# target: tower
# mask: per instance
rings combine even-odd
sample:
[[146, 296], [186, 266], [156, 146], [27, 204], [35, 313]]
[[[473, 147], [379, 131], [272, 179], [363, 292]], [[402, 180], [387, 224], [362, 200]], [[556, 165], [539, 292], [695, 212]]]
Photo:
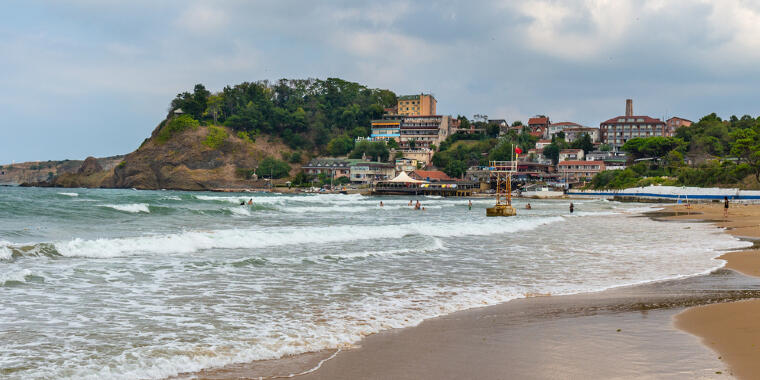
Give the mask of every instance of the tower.
[[633, 103], [632, 99], [626, 99], [626, 108], [625, 115], [626, 117], [630, 117], [633, 116]]

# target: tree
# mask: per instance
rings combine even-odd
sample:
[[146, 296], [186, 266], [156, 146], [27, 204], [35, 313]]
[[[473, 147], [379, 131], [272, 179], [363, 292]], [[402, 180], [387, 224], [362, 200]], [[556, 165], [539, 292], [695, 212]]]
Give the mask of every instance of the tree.
[[561, 149], [560, 148], [557, 143], [553, 142], [552, 143], [548, 145], [543, 148], [543, 154], [546, 158], [551, 159], [553, 164], [555, 165], [558, 163], [559, 159], [559, 153]]
[[571, 143], [571, 147], [575, 149], [582, 149], [585, 154], [593, 150], [594, 146], [590, 136], [588, 133], [584, 133], [583, 135], [578, 137], [576, 140]]
[[452, 160], [447, 164], [443, 170], [447, 175], [453, 178], [460, 178], [466, 172], [467, 168], [466, 164], [459, 160]]
[[353, 149], [354, 145], [353, 139], [346, 135], [342, 135], [334, 138], [328, 143], [327, 148], [328, 153], [332, 156], [342, 156], [348, 154]]
[[270, 157], [266, 157], [260, 162], [257, 171], [257, 175], [265, 177], [270, 177], [273, 179], [277, 179], [287, 177], [291, 168], [286, 162], [278, 160], [274, 158]]
[[511, 125], [512, 127], [516, 127], [523, 126], [523, 123], [519, 120], [514, 121]]
[[385, 143], [383, 142], [371, 142], [364, 140], [357, 143], [353, 150], [348, 157], [356, 159], [361, 158], [365, 156], [371, 160], [375, 161], [379, 160], [384, 162], [388, 160], [390, 153]]
[[222, 104], [223, 100], [222, 96], [218, 95], [210, 95], [207, 102], [208, 104], [207, 112], [212, 115], [213, 122], [216, 126], [217, 120], [218, 115], [222, 108]]
[[399, 147], [398, 142], [394, 139], [391, 139], [387, 140], [386, 144], [389, 149], [399, 149]]

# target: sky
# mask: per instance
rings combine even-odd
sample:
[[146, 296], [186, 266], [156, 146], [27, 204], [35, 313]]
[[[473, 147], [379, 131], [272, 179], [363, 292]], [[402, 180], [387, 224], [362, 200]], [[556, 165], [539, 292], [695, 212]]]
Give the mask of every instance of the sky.
[[545, 113], [553, 122], [572, 121], [591, 126], [624, 113], [626, 98], [633, 98], [635, 114], [663, 118], [677, 115], [695, 121], [712, 111], [723, 117], [760, 114], [760, 0], [631, 0], [415, 1], [313, 0], [237, 1], [121, 1], [75, 0], [71, 1], [8, 1], [0, 3], [0, 163], [40, 160], [75, 159], [128, 153], [137, 148], [166, 115], [171, 98], [200, 82], [213, 91], [245, 81], [337, 77], [402, 94], [431, 93], [438, 99], [438, 113], [471, 117], [477, 114], [514, 121]]

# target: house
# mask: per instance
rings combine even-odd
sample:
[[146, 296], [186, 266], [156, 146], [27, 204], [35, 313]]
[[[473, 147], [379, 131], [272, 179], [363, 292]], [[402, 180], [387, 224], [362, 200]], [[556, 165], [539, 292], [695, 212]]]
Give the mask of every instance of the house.
[[603, 161], [564, 161], [557, 164], [558, 172], [562, 178], [566, 178], [568, 182], [572, 182], [587, 181], [592, 179], [594, 175], [598, 174], [600, 172], [605, 170], [605, 165]]
[[680, 127], [686, 127], [690, 126], [694, 123], [693, 122], [687, 119], [682, 118], [678, 117], [672, 117], [666, 120], [666, 124], [669, 130], [673, 133], [675, 133], [675, 130]]
[[545, 139], [540, 139], [542, 140], [538, 140], [535, 146], [536, 149], [539, 150], [543, 150], [544, 147], [551, 144], [551, 140]]
[[584, 160], [584, 151], [581, 149], [564, 149], [560, 150], [558, 160], [559, 162], [565, 161]]
[[350, 166], [354, 163], [362, 161], [357, 159], [325, 158], [314, 158], [307, 164], [302, 167], [305, 174], [316, 175], [323, 174], [329, 177], [336, 178], [345, 177], [349, 177], [350, 173]]
[[[559, 122], [557, 123], [553, 123], [548, 126], [546, 133], [544, 137], [550, 139], [558, 133], [563, 131], [568, 128], [583, 128], [583, 126], [577, 123], [571, 122]], [[572, 141], [566, 139], [568, 141]]]
[[531, 132], [535, 133], [536, 135], [545, 136], [548, 129], [548, 127], [551, 123], [548, 117], [541, 115], [537, 115], [536, 117], [530, 118], [528, 122], [528, 126]]
[[637, 116], [633, 115], [633, 104], [631, 99], [627, 99], [626, 104], [626, 112], [625, 116], [619, 116], [605, 121], [600, 124], [600, 141], [605, 144], [609, 145], [615, 149], [622, 147], [629, 139], [639, 137], [650, 137], [655, 136], [672, 137], [674, 132], [667, 127], [665, 122], [658, 119], [647, 116]]
[[418, 160], [414, 159], [406, 158], [395, 159], [395, 168], [396, 172], [411, 172], [418, 169]]
[[350, 181], [354, 183], [371, 184], [380, 181], [391, 179], [395, 177], [395, 167], [393, 164], [376, 162], [368, 162], [364, 161], [353, 164], [350, 167]]
[[450, 177], [442, 171], [434, 170], [430, 171], [426, 170], [416, 170], [408, 175], [414, 179], [431, 182], [450, 181], [454, 181], [454, 179]]
[[581, 137], [585, 134], [588, 134], [593, 144], [599, 141], [599, 128], [585, 127], [572, 127], [562, 130], [565, 134], [565, 141], [571, 142], [576, 140]]

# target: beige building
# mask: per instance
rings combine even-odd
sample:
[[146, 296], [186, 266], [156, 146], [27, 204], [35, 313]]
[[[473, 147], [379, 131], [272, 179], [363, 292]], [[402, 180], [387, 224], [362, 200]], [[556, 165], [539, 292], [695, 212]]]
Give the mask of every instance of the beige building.
[[411, 172], [417, 170], [418, 160], [409, 158], [401, 158], [395, 160], [395, 168], [396, 172]]
[[558, 164], [558, 172], [562, 178], [567, 178], [569, 182], [587, 181], [592, 179], [594, 175], [598, 174], [600, 172], [605, 170], [605, 163], [602, 161], [565, 161]]
[[566, 161], [575, 161], [584, 160], [584, 151], [581, 149], [564, 149], [559, 152], [558, 162]]
[[418, 95], [406, 95], [398, 97], [397, 107], [397, 111], [399, 115], [423, 116], [436, 115], [437, 100], [430, 94], [420, 94]]
[[395, 169], [394, 165], [388, 163], [370, 162], [361, 162], [350, 166], [350, 181], [356, 183], [361, 183], [368, 184], [391, 179], [395, 177]]
[[431, 115], [429, 116], [406, 116], [401, 123], [400, 128], [400, 146], [404, 149], [409, 149], [430, 148], [431, 145], [439, 146], [451, 133], [451, 116]]

